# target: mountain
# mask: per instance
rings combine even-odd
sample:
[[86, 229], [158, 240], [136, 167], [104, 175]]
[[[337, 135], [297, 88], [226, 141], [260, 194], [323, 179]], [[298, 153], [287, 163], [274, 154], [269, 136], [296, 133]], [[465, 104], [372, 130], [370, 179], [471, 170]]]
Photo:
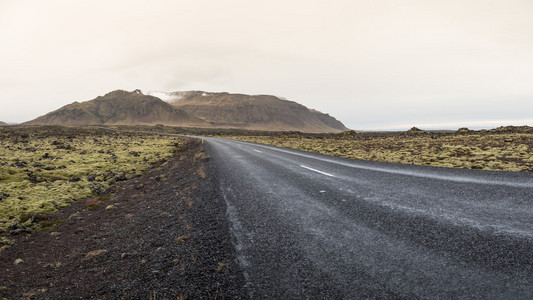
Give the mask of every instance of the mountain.
[[7, 126], [10, 124], [0, 121], [0, 126]]
[[195, 127], [235, 128], [255, 130], [276, 131], [294, 131], [323, 133], [328, 132], [340, 132], [348, 130], [341, 122], [326, 114], [310, 109], [298, 103], [267, 95], [250, 95], [223, 93], [210, 93], [199, 91], [165, 93], [161, 92], [151, 92], [144, 95], [139, 89], [132, 92], [117, 90], [91, 100], [83, 102], [75, 102], [23, 124], [30, 125], [69, 125], [73, 126], [88, 125], [154, 125], [159, 124], [172, 126]]
[[151, 93], [164, 99], [174, 106], [198, 117], [212, 124], [216, 127], [227, 128], [238, 128], [254, 130], [315, 132], [319, 133], [330, 132], [340, 132], [348, 130], [341, 122], [326, 114], [308, 108], [300, 104], [269, 95], [252, 95], [221, 93], [211, 93], [200, 91], [188, 91], [190, 92], [156, 93]]
[[154, 125], [158, 124], [180, 126], [195, 126], [202, 127], [209, 126], [208, 123], [184, 111], [174, 107], [158, 98], [149, 95], [145, 95], [139, 90], [131, 92], [121, 90], [117, 90], [89, 101], [72, 103], [52, 112], [25, 123], [27, 125], [70, 125], [74, 126], [85, 125]]

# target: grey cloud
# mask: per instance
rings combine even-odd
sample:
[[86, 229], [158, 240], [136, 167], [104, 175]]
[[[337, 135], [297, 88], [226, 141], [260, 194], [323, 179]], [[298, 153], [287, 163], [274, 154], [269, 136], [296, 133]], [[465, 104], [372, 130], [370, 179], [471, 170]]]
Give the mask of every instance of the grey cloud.
[[195, 89], [262, 94], [275, 94], [331, 114], [350, 126], [364, 128], [395, 128], [413, 122], [448, 124], [475, 122], [528, 121], [527, 112], [533, 111], [533, 19], [533, 2], [528, 0], [460, 1], [377, 0], [373, 1], [352, 0], [264, 1], [225, 0], [217, 1], [110, 1], [97, 0], [81, 3], [63, 0], [51, 0], [44, 2], [0, 2], [0, 34], [6, 47], [0, 48], [0, 100], [3, 106], [0, 115], [2, 121], [25, 121], [73, 101], [87, 100], [115, 89], [133, 89], [174, 91]]

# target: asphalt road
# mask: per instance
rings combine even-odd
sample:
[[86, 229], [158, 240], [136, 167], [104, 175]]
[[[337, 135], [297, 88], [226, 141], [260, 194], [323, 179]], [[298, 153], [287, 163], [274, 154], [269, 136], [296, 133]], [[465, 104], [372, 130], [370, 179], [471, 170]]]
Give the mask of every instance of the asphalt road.
[[210, 163], [220, 179], [220, 188], [225, 201], [240, 265], [244, 271], [248, 296], [253, 299], [293, 299], [430, 298], [533, 299], [533, 174], [527, 173], [495, 172], [402, 165], [343, 159], [287, 149], [221, 139], [205, 138], [207, 152], [211, 158]]

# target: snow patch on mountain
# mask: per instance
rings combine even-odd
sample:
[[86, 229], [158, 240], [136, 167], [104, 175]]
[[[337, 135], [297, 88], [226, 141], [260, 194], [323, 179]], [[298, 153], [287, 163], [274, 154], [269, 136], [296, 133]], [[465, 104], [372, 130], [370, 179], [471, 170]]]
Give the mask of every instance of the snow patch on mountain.
[[181, 97], [182, 96], [174, 95], [171, 93], [156, 91], [150, 91], [145, 94], [156, 97], [166, 102], [171, 102], [177, 100], [179, 100]]
[[146, 95], [148, 95], [156, 97], [166, 102], [171, 103], [175, 102], [187, 96], [194, 95], [192, 94], [199, 93], [203, 93], [202, 96], [207, 96], [212, 94], [208, 93], [199, 91], [187, 91], [167, 92], [155, 91], [151, 91], [146, 93]]

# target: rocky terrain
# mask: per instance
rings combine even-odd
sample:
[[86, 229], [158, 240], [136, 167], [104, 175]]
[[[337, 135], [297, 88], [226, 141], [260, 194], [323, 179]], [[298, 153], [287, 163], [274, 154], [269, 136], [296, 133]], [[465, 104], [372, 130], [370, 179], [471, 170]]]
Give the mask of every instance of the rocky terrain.
[[533, 172], [533, 128], [526, 126], [508, 126], [489, 130], [482, 130], [476, 131], [463, 128], [456, 131], [427, 131], [414, 127], [407, 131], [401, 132], [366, 132], [346, 131], [339, 134], [316, 135], [297, 133], [299, 132], [270, 134], [258, 133], [244, 134], [231, 137], [227, 135], [222, 136], [235, 139], [279, 146], [354, 159], [372, 160], [386, 162], [446, 167], [502, 171]]
[[0, 298], [15, 299], [237, 299], [247, 298], [243, 288], [244, 278], [236, 260], [228, 223], [225, 216], [225, 204], [214, 188], [219, 185], [212, 173], [208, 158], [204, 155], [202, 145], [197, 141], [189, 140], [175, 156], [145, 171], [142, 176], [118, 183], [100, 197], [79, 200], [54, 215], [54, 219], [63, 220], [62, 224], [54, 228], [35, 232], [4, 236], [2, 241], [6, 244], [0, 251]]
[[190, 92], [178, 92], [169, 94], [175, 98], [170, 97], [167, 101], [175, 107], [182, 109], [211, 123], [216, 127], [227, 128], [237, 128], [253, 130], [288, 131], [317, 132], [340, 132], [348, 129], [341, 122], [326, 114], [308, 108], [295, 102], [281, 99], [270, 95], [252, 95], [221, 93], [211, 93], [200, 91], [192, 91]]
[[306, 107], [295, 102], [281, 99], [275, 96], [263, 95], [253, 96], [249, 95], [222, 93], [210, 93], [198, 91], [166, 93], [149, 93], [145, 94], [138, 90], [131, 92], [118, 90], [85, 102], [75, 102], [23, 124], [28, 125], [68, 125], [72, 126], [95, 125], [161, 125], [202, 128], [229, 128], [272, 131], [294, 131], [324, 133], [331, 132], [336, 133], [348, 130], [341, 122], [328, 115]]
[[60, 208], [67, 206], [74, 200], [101, 193], [115, 183], [142, 175], [144, 169], [150, 167], [152, 163], [173, 155], [183, 145], [180, 137], [163, 136], [130, 132], [122, 132], [90, 127], [41, 126], [5, 126], [0, 128], [0, 233], [9, 228], [21, 232], [40, 230], [57, 221], [49, 218], [49, 214], [55, 212]]
[[147, 125], [152, 125], [161, 124], [165, 125], [196, 126], [200, 127], [209, 125], [208, 123], [184, 111], [172, 106], [158, 98], [143, 94], [138, 90], [131, 92], [117, 90], [89, 101], [73, 103], [23, 124], [28, 125], [70, 125], [74, 126], [87, 125], [138, 125], [142, 124]]
[[[210, 129], [202, 133], [200, 129], [157, 126], [120, 127], [123, 131], [89, 128], [50, 126], [9, 126], [0, 130], [0, 245], [0, 298], [17, 299], [111, 298], [132, 299], [241, 299], [247, 297], [243, 272], [237, 263], [223, 198], [220, 194], [220, 182], [200, 142], [170, 135], [176, 133], [223, 135], [227, 137], [353, 158], [447, 167], [533, 172], [533, 128], [527, 126], [515, 127], [511, 126], [479, 131], [463, 128], [457, 131], [426, 131], [416, 128], [403, 132], [363, 132], [347, 131], [337, 134], [316, 134], [296, 132], [265, 132], [228, 129]], [[146, 131], [164, 132], [168, 135], [150, 135]]]

